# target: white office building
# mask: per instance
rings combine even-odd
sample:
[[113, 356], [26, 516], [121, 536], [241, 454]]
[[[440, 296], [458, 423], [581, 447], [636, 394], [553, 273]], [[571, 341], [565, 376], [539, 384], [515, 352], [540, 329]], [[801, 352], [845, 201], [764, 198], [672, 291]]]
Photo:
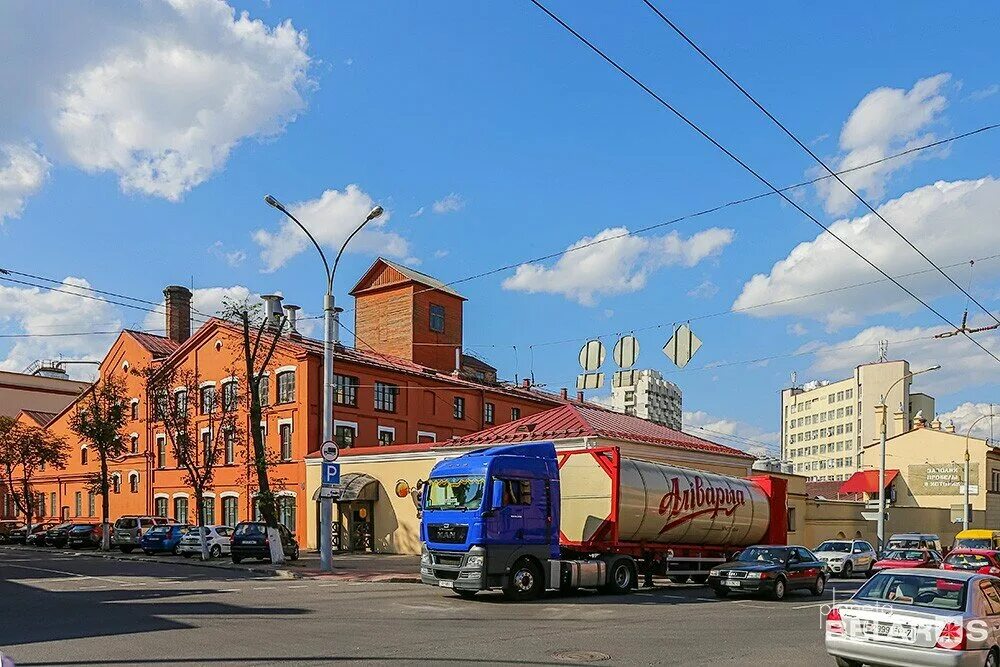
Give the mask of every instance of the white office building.
[[635, 416], [678, 430], [682, 428], [682, 393], [678, 386], [664, 379], [659, 371], [650, 369], [631, 372], [633, 384], [612, 388], [611, 407], [616, 411]]

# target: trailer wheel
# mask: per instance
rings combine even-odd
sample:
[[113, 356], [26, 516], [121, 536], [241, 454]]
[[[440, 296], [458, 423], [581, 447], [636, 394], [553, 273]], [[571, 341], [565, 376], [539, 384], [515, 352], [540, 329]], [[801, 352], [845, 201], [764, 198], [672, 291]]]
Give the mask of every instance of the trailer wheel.
[[608, 574], [608, 583], [598, 588], [600, 592], [610, 594], [628, 594], [636, 586], [636, 571], [633, 563], [630, 559], [624, 558], [620, 558], [611, 562]]
[[508, 600], [523, 601], [532, 600], [540, 596], [544, 589], [544, 582], [541, 570], [533, 561], [526, 557], [516, 562], [509, 575], [507, 584], [503, 588], [504, 595]]
[[669, 575], [668, 578], [672, 583], [678, 584], [682, 584], [687, 583], [689, 577], [686, 575]]

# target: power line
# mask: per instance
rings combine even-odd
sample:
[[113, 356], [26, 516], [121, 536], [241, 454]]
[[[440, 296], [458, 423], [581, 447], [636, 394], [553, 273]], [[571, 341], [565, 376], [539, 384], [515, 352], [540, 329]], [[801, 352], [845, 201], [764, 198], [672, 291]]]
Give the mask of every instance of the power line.
[[[732, 160], [815, 224], [832, 236], [846, 248], [882, 275], [890, 280], [908, 295], [954, 329], [959, 329], [947, 317], [892, 277], [792, 199], [776, 187], [766, 178], [694, 122], [661, 96], [650, 88], [586, 38], [553, 13], [538, 0], [529, 0], [576, 38], [649, 95], [660, 104]], [[961, 332], [985, 353], [1000, 364], [1000, 358], [982, 345], [966, 332]]]
[[835, 172], [811, 149], [793, 133], [683, 31], [649, 0], [642, 1], [676, 33], [696, 51], [776, 125], [826, 171], [830, 176], [834, 178], [873, 214], [945, 278], [999, 325], [1000, 320], [913, 243], [892, 224], [864, 198]]

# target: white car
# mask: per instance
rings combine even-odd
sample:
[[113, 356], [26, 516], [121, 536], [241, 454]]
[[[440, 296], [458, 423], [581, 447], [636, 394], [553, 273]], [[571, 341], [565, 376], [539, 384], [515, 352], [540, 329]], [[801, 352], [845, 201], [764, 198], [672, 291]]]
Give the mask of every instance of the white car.
[[[210, 557], [215, 558], [230, 553], [230, 540], [233, 530], [230, 526], [218, 525], [205, 527]], [[187, 558], [201, 553], [201, 546], [198, 526], [193, 526], [181, 539], [177, 549], [178, 553]]]
[[873, 564], [878, 560], [877, 555], [870, 543], [862, 540], [827, 540], [814, 549], [813, 552], [819, 560], [825, 563], [830, 573], [849, 578], [856, 573], [870, 574]]

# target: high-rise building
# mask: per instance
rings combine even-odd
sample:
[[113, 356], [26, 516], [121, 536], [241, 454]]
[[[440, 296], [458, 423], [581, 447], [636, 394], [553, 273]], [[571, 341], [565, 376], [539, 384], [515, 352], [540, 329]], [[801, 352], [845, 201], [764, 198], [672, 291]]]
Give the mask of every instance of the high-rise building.
[[650, 369], [632, 372], [635, 384], [612, 388], [611, 408], [618, 412], [639, 417], [678, 430], [682, 428], [682, 393], [678, 386], [664, 379], [659, 371]]
[[[802, 386], [783, 389], [781, 395], [781, 437], [784, 459], [789, 462], [795, 474], [806, 476], [812, 481], [833, 481], [846, 479], [861, 467], [862, 448], [878, 440], [880, 435], [882, 396], [886, 394], [887, 418], [887, 438], [911, 428], [918, 413], [929, 422], [934, 418], [934, 399], [929, 395], [911, 392], [908, 361], [887, 361], [857, 366], [851, 377], [836, 381], [813, 381]], [[893, 418], [895, 412], [902, 413], [905, 423], [900, 427]]]

